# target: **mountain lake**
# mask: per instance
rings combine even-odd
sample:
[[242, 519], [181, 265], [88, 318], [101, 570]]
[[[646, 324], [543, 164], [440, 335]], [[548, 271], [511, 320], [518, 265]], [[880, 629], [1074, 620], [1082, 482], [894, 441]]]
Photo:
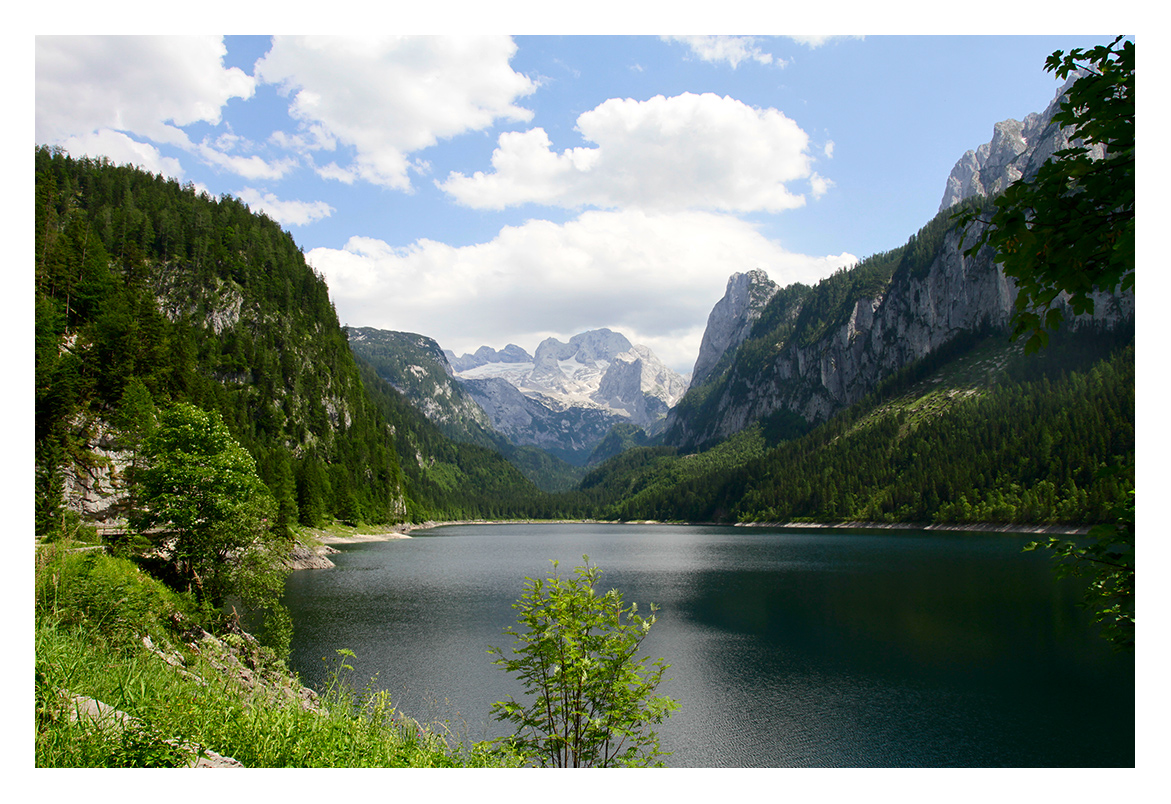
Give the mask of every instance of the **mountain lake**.
[[354, 651], [352, 686], [386, 689], [401, 712], [423, 722], [443, 722], [456, 738], [468, 741], [502, 736], [507, 728], [489, 715], [492, 702], [524, 694], [520, 684], [491, 662], [488, 646], [511, 647], [504, 627], [515, 624], [514, 604], [524, 591], [525, 577], [549, 577], [554, 558], [569, 576], [585, 554], [602, 569], [601, 589], [616, 588], [645, 615], [652, 601], [661, 608], [643, 648], [649, 659], [662, 657], [671, 665], [658, 691], [675, 699], [680, 707], [658, 730], [668, 767], [1132, 767], [1135, 763], [1134, 655], [1115, 653], [1079, 606], [1080, 582], [1056, 579], [1046, 551], [1022, 553], [1027, 534], [597, 524], [453, 525], [414, 533], [414, 538], [339, 546], [334, 569], [294, 571], [285, 590], [295, 629], [291, 665], [308, 685], [321, 685], [343, 649]]

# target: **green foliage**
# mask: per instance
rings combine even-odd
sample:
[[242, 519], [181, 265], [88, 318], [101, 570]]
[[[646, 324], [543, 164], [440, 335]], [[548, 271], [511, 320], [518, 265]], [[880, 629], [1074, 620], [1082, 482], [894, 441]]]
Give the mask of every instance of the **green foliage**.
[[143, 455], [146, 462], [138, 481], [139, 508], [131, 513], [131, 525], [142, 534], [151, 529], [154, 542], [178, 564], [182, 579], [200, 595], [218, 603], [230, 589], [231, 559], [262, 548], [270, 541], [269, 522], [274, 509], [270, 494], [256, 474], [254, 459], [233, 439], [221, 417], [182, 402], [164, 411], [159, 427], [145, 441]]
[[[396, 711], [386, 693], [350, 686], [344, 650], [320, 697], [310, 699], [275, 656], [243, 635], [228, 633], [220, 639], [200, 639], [203, 630], [216, 631], [220, 613], [198, 605], [190, 596], [178, 594], [128, 561], [93, 550], [77, 551], [58, 544], [37, 549], [35, 573], [35, 759], [37, 767], [183, 767], [210, 749], [250, 767], [449, 767], [516, 765], [514, 759], [462, 740], [447, 723], [424, 725]], [[118, 725], [70, 718], [70, 695], [88, 696], [129, 716]]]
[[507, 658], [499, 647], [488, 651], [500, 657], [493, 663], [518, 676], [532, 698], [522, 705], [513, 698], [492, 706], [497, 720], [511, 722], [518, 730], [501, 742], [525, 761], [548, 767], [596, 767], [661, 765], [657, 735], [647, 727], [662, 722], [678, 705], [668, 697], [653, 695], [668, 665], [660, 658], [646, 668], [646, 657], [636, 659], [640, 646], [656, 619], [654, 604], [649, 618], [639, 617], [635, 603], [625, 607], [617, 589], [599, 595], [596, 588], [601, 571], [583, 556], [586, 565], [576, 568], [572, 578], [526, 579], [526, 592], [514, 606], [522, 631], [507, 628], [505, 633], [514, 637], [514, 658]]
[[[1118, 37], [1113, 43], [1086, 50], [1056, 51], [1047, 59], [1045, 68], [1063, 79], [1080, 70], [1086, 73], [1074, 82], [1054, 119], [1060, 126], [1074, 126], [1074, 146], [1057, 152], [1032, 176], [1019, 179], [994, 201], [995, 211], [989, 221], [980, 221], [979, 210], [967, 209], [956, 216], [964, 226], [977, 221], [987, 223], [966, 252], [970, 256], [986, 245], [994, 249], [1006, 275], [1016, 280], [1018, 291], [1014, 335], [1029, 334], [1025, 348], [1032, 351], [1047, 343], [1048, 331], [1057, 327], [1065, 315], [1056, 303], [1060, 294], [1068, 294], [1068, 306], [1074, 316], [1094, 311], [1093, 291], [1133, 290], [1135, 278], [1135, 151], [1134, 42]], [[1105, 158], [1093, 159], [1090, 152], [1094, 145], [1105, 146]]]
[[[870, 398], [804, 434], [788, 429], [769, 437], [782, 422], [763, 422], [708, 450], [685, 456], [670, 448], [633, 449], [588, 474], [582, 488], [596, 502], [599, 517], [632, 520], [755, 522], [838, 521], [1036, 524], [1067, 523], [1078, 525], [1110, 521], [1112, 508], [1124, 501], [1134, 475], [1134, 332], [1059, 334], [1045, 353], [1023, 356], [998, 333], [962, 340], [890, 377]], [[1101, 465], [1119, 465], [1121, 474], [1099, 477], [1094, 470]]]
[[630, 423], [620, 423], [613, 426], [607, 434], [595, 447], [589, 458], [588, 465], [595, 465], [609, 458], [627, 451], [633, 448], [648, 446], [651, 440], [642, 428]]
[[38, 618], [50, 618], [63, 625], [84, 627], [91, 632], [117, 644], [145, 635], [157, 637], [164, 633], [173, 616], [190, 617], [197, 611], [190, 599], [186, 599], [156, 581], [127, 559], [108, 556], [94, 549], [80, 551], [55, 545], [38, 549], [35, 577], [35, 605]]
[[1031, 551], [1043, 547], [1052, 551], [1059, 577], [1087, 577], [1091, 579], [1081, 604], [1093, 612], [1093, 621], [1101, 625], [1102, 636], [1112, 642], [1117, 650], [1133, 652], [1135, 645], [1135, 603], [1134, 599], [1135, 567], [1134, 543], [1135, 525], [1134, 492], [1130, 491], [1130, 503], [1116, 508], [1113, 513], [1117, 520], [1115, 524], [1100, 524], [1091, 529], [1089, 543], [1080, 543], [1052, 537], [1047, 542], [1031, 542], [1024, 550]]
[[273, 531], [276, 504], [256, 473], [254, 459], [233, 439], [218, 413], [204, 411], [183, 402], [163, 411], [158, 427], [146, 438], [142, 448], [145, 465], [138, 474], [136, 489], [138, 506], [130, 513], [130, 524], [177, 567], [179, 584], [218, 607], [228, 595], [238, 595], [247, 608], [266, 610], [264, 637], [280, 656], [287, 655], [292, 632], [289, 616], [279, 602], [288, 570], [283, 561], [290, 548], [288, 540]]
[[322, 483], [304, 503], [322, 520], [341, 514], [371, 522], [399, 522], [403, 516], [402, 481], [392, 435], [367, 396], [322, 278], [312, 271], [294, 240], [274, 222], [229, 196], [215, 199], [174, 181], [104, 160], [74, 159], [59, 151], [38, 147], [35, 160], [36, 413], [37, 531], [42, 536], [60, 528], [60, 498], [64, 477], [95, 463], [94, 445], [112, 426], [118, 429], [119, 446], [134, 451], [146, 433], [135, 432], [136, 410], [185, 402], [219, 413], [236, 441], [256, 459], [259, 477], [276, 493], [282, 524], [303, 516], [291, 503], [288, 478], [301, 474], [305, 464], [344, 465], [352, 494], [339, 496]]
[[[385, 693], [351, 688], [343, 661], [335, 671], [314, 706], [304, 706], [293, 679], [258, 665], [248, 670], [252, 678], [265, 678], [263, 685], [245, 683], [240, 677], [222, 673], [218, 666], [237, 666], [205, 641], [196, 652], [177, 642], [166, 645], [172, 656], [183, 653], [183, 667], [176, 667], [128, 640], [116, 648], [91, 632], [47, 618], [38, 618], [36, 633], [36, 720], [35, 759], [37, 767], [184, 767], [208, 750], [236, 759], [246, 767], [484, 767], [516, 765], [512, 759], [485, 746], [462, 742], [447, 724], [422, 724], [397, 711]], [[136, 719], [132, 726], [120, 729], [100, 728], [97, 724], [70, 722], [64, 691], [90, 696]]]
[[804, 301], [793, 325], [792, 339], [805, 347], [820, 340], [829, 332], [846, 323], [858, 300], [874, 298], [885, 292], [907, 246], [898, 249], [873, 255], [864, 259], [851, 268], [843, 268], [818, 283]]

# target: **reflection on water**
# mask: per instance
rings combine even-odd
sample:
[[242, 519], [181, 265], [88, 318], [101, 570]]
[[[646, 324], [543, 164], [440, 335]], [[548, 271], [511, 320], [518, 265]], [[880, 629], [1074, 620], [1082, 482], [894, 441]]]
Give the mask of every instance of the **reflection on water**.
[[[662, 655], [672, 666], [660, 691], [680, 701], [680, 709], [659, 731], [674, 766], [1132, 766], [1134, 762], [1134, 658], [1116, 656], [1088, 625], [1072, 582], [1055, 580], [1046, 556], [1020, 553], [1026, 539], [1001, 535], [941, 533], [790, 532], [706, 527], [574, 525], [445, 527], [405, 540], [345, 547], [334, 570], [294, 572], [285, 595], [295, 622], [292, 663], [308, 684], [321, 682], [336, 648], [354, 650], [356, 678], [387, 690], [403, 711], [422, 720], [444, 720], [471, 740], [497, 736], [502, 728], [488, 718], [492, 702], [523, 692], [484, 652], [489, 645], [506, 646], [503, 629], [516, 621], [512, 605], [522, 593], [525, 576], [548, 576], [555, 558], [567, 574], [585, 553], [603, 569], [602, 583], [641, 605], [660, 604], [659, 619], [643, 646], [653, 659]], [[1115, 697], [1094, 694], [1108, 688]]]

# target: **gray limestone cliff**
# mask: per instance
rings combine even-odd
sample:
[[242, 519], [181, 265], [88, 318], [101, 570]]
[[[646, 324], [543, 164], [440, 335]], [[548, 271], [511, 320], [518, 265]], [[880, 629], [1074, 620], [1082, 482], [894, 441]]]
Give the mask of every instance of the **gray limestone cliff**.
[[779, 288], [763, 270], [752, 270], [745, 273], [735, 273], [729, 278], [724, 296], [716, 304], [710, 313], [692, 375], [690, 387], [698, 387], [712, 372], [725, 354], [739, 346], [747, 338], [765, 305], [771, 300]]
[[550, 397], [532, 393], [523, 393], [507, 380], [499, 377], [460, 380], [466, 392], [485, 412], [495, 429], [515, 445], [536, 447], [575, 466], [584, 465], [596, 446], [616, 424], [627, 421], [622, 415], [596, 406], [569, 405]]
[[[787, 335], [764, 333], [751, 341], [758, 349], [737, 352], [722, 377], [715, 378], [693, 404], [686, 397], [668, 418], [666, 443], [689, 448], [724, 439], [777, 412], [793, 413], [811, 424], [823, 422], [836, 412], [863, 399], [884, 378], [965, 334], [1008, 327], [1016, 296], [1015, 284], [994, 264], [988, 248], [971, 257], [964, 256], [958, 231], [948, 230], [925, 271], [897, 270], [881, 292], [850, 299], [844, 319], [807, 343], [797, 331]], [[1095, 299], [1095, 312], [1074, 320], [1075, 327], [1091, 323], [1110, 327], [1134, 316], [1134, 294], [1112, 296], [1100, 294]], [[800, 309], [819, 290], [815, 287], [786, 311], [777, 311], [777, 319], [801, 320]]]
[[668, 411], [686, 390], [686, 383], [682, 377], [667, 367], [646, 346], [633, 346], [628, 350], [613, 356], [597, 390], [590, 398], [613, 411], [625, 413], [630, 422], [654, 433]]
[[[1070, 86], [1079, 76], [1074, 74], [1057, 92], [1054, 99], [1044, 111], [1027, 115], [1023, 122], [1011, 119], [994, 124], [993, 139], [973, 150], [967, 151], [957, 162], [947, 180], [939, 211], [945, 210], [965, 199], [977, 196], [994, 197], [1020, 178], [1033, 176], [1041, 165], [1057, 151], [1078, 143], [1072, 137], [1072, 127], [1062, 128], [1052, 120]], [[1091, 150], [1098, 159], [1105, 154], [1100, 145]]]

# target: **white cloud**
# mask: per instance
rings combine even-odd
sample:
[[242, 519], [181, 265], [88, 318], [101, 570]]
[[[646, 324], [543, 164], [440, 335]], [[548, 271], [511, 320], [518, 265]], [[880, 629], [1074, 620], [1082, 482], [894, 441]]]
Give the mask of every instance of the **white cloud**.
[[75, 157], [87, 156], [93, 158], [106, 157], [116, 164], [132, 164], [152, 173], [161, 174], [181, 181], [184, 177], [184, 171], [177, 159], [162, 156], [158, 149], [148, 143], [138, 142], [120, 132], [105, 129], [83, 135], [68, 137], [55, 143], [62, 146], [67, 152]]
[[230, 131], [220, 133], [213, 142], [193, 143], [181, 127], [198, 122], [220, 125], [223, 106], [232, 98], [251, 98], [256, 81], [238, 68], [223, 67], [226, 50], [220, 36], [184, 36], [170, 37], [121, 36], [69, 37], [38, 37], [36, 44], [36, 142], [61, 145], [72, 153], [102, 154], [118, 162], [131, 162], [149, 170], [182, 178], [183, 171], [177, 159], [163, 158], [157, 148], [142, 140], [175, 146], [198, 156], [209, 164], [253, 180], [280, 178], [295, 166], [291, 160], [268, 162], [256, 155], [242, 156], [226, 153], [248, 144]]
[[328, 217], [336, 210], [323, 201], [309, 202], [280, 199], [272, 193], [264, 193], [249, 187], [235, 194], [254, 211], [262, 211], [271, 218], [284, 225], [300, 226]]
[[825, 194], [834, 185], [833, 181], [823, 177], [815, 172], [810, 176], [810, 190], [814, 198], [819, 198]]
[[503, 230], [490, 242], [460, 248], [422, 239], [402, 249], [373, 238], [352, 237], [343, 249], [315, 248], [306, 254], [308, 261], [325, 276], [340, 317], [347, 324], [421, 333], [434, 338], [444, 347], [462, 354], [485, 344], [498, 348], [513, 342], [531, 350], [547, 335], [566, 339], [589, 328], [608, 327], [646, 345], [679, 372], [690, 372], [711, 307], [722, 295], [730, 273], [763, 267], [782, 286], [797, 281], [812, 283], [857, 259], [851, 255], [815, 257], [790, 253], [760, 234], [752, 225], [730, 216], [701, 212], [656, 213], [590, 211], [563, 225], [537, 219]]
[[204, 142], [192, 149], [209, 164], [226, 169], [249, 180], [279, 180], [298, 166], [293, 158], [268, 162], [255, 154], [248, 156], [233, 156]]
[[574, 208], [584, 206], [662, 210], [703, 209], [742, 212], [758, 210], [777, 211], [803, 206], [806, 198], [789, 190], [786, 184], [812, 177], [812, 159], [808, 152], [809, 138], [796, 124], [777, 109], [756, 109], [728, 96], [685, 94], [669, 98], [657, 96], [645, 101], [610, 99], [578, 117], [577, 128], [585, 139], [597, 144], [597, 148], [578, 147], [555, 153], [544, 129], [502, 133], [492, 157], [494, 172], [469, 175], [452, 172], [439, 186], [466, 206], [495, 209], [530, 202]]
[[785, 62], [762, 50], [756, 43], [756, 37], [745, 36], [707, 35], [705, 36], [663, 36], [664, 40], [681, 42], [687, 45], [695, 55], [707, 62], [726, 62], [734, 69], [743, 61], [751, 60], [765, 65], [774, 63], [784, 68]]
[[789, 35], [788, 38], [811, 49], [817, 48], [833, 40], [850, 38], [855, 39], [863, 39], [864, 37], [860, 35]]
[[35, 49], [36, 69], [35, 132], [37, 143], [58, 144], [72, 137], [83, 138], [105, 130], [126, 132], [160, 143], [187, 145], [187, 137], [178, 127], [197, 122], [220, 123], [222, 106], [231, 98], [249, 98], [254, 92], [254, 80], [237, 68], [224, 69], [222, 58], [227, 53], [220, 36], [37, 36]]
[[318, 170], [321, 175], [350, 183], [357, 180], [409, 191], [412, 165], [408, 155], [461, 133], [488, 128], [498, 119], [528, 121], [533, 113], [514, 104], [517, 99], [533, 92], [535, 84], [508, 65], [517, 48], [509, 37], [471, 37], [274, 37], [272, 50], [256, 64], [256, 75], [292, 96], [290, 113], [301, 125], [300, 133], [281, 137], [307, 151], [353, 148], [353, 161], [336, 159]]

